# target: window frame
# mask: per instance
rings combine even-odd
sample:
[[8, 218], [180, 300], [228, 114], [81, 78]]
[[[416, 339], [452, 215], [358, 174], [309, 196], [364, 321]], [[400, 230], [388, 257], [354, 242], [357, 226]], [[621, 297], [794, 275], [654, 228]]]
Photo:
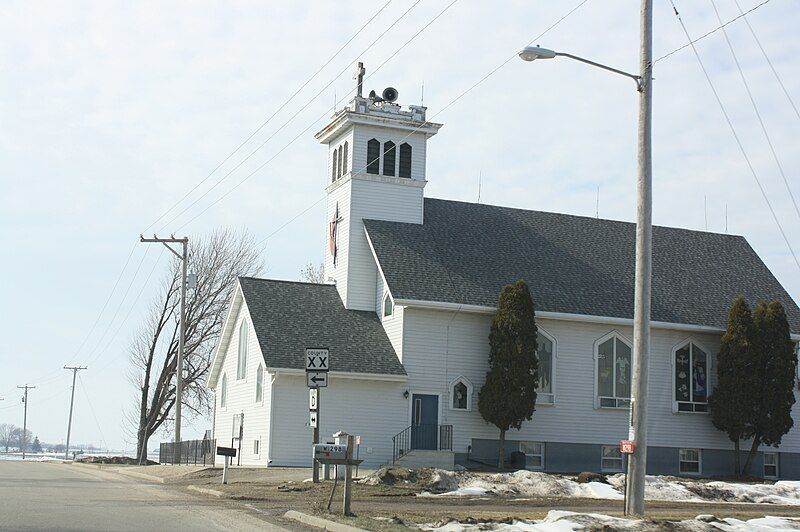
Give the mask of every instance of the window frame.
[[227, 409], [227, 391], [228, 385], [227, 378], [227, 374], [228, 373], [224, 372], [221, 377], [220, 394], [220, 404], [219, 406], [222, 411]]
[[390, 294], [387, 292], [384, 297], [382, 305], [382, 318], [391, 318], [394, 314], [394, 303], [392, 299]]
[[[601, 398], [599, 394], [599, 379], [600, 375], [599, 370], [599, 347], [611, 339], [619, 340], [631, 350], [631, 379], [632, 377], [633, 352], [632, 341], [623, 335], [618, 330], [613, 330], [595, 341], [593, 347], [594, 371], [594, 399], [595, 409], [619, 410], [624, 411], [630, 409], [631, 397], [610, 397], [604, 396]], [[615, 401], [615, 406], [602, 405], [602, 399], [611, 399]], [[616, 360], [616, 340], [613, 345], [613, 355]], [[616, 379], [615, 376], [612, 380], [614, 388], [616, 388]], [[616, 372], [616, 364], [613, 364], [614, 372]]]
[[[625, 471], [625, 456], [620, 451], [618, 443], [617, 445], [600, 445], [600, 458], [601, 462], [600, 467], [601, 472], [617, 473]], [[604, 460], [619, 460], [619, 468], [613, 467], [604, 467]], [[605, 456], [604, 451], [606, 449], [613, 449], [619, 456], [619, 458]]]
[[[713, 359], [713, 355], [710, 349], [693, 337], [689, 337], [674, 346], [671, 352], [671, 371], [672, 377], [671, 382], [672, 410], [674, 414], [693, 414], [708, 415], [710, 411], [708, 400], [711, 394], [711, 384]], [[706, 402], [686, 401], [678, 401], [676, 397], [677, 371], [676, 357], [679, 350], [689, 345], [690, 357], [689, 367], [691, 368], [694, 355], [694, 349], [692, 346], [696, 347], [706, 354]], [[680, 404], [690, 404], [693, 410], [680, 410]], [[696, 409], [698, 405], [705, 405], [705, 411]], [[692, 397], [692, 392], [690, 388], [690, 397]]]
[[[545, 464], [546, 446], [545, 442], [533, 441], [520, 441], [519, 443], [518, 450], [524, 454], [526, 458], [525, 467], [526, 470], [537, 471], [541, 471], [545, 469]], [[540, 453], [528, 453], [523, 449], [523, 445], [529, 445], [527, 444], [540, 445]], [[540, 466], [528, 466], [528, 457], [539, 457], [540, 462]]]
[[[249, 336], [249, 324], [246, 318], [244, 318], [239, 325], [237, 351], [237, 362], [236, 381], [247, 380], [247, 364]], [[242, 335], [244, 329], [244, 340], [243, 342]]]
[[[470, 380], [463, 375], [459, 375], [449, 383], [448, 390], [448, 405], [450, 410], [460, 412], [468, 412], [472, 411], [473, 393], [473, 386]], [[455, 386], [460, 383], [461, 383], [465, 386], [467, 391], [466, 400], [466, 408], [455, 408], [454, 403], [455, 395], [454, 390]]]
[[259, 363], [256, 375], [255, 384], [255, 404], [263, 404], [263, 400], [264, 375], [263, 364]]
[[[551, 392], [547, 393], [540, 393], [537, 386], [537, 406], [541, 405], [546, 406], [554, 406], [556, 403], [556, 395], [557, 391], [556, 386], [556, 364], [558, 349], [556, 338], [549, 332], [541, 327], [537, 327], [537, 336], [540, 335], [548, 339], [552, 343], [551, 364], [551, 374], [550, 376]], [[550, 400], [549, 402], [540, 402], [540, 398], [544, 395], [549, 396]], [[538, 361], [538, 337], [537, 339], [537, 363]]]
[[[376, 138], [372, 138], [367, 141], [366, 152], [366, 162], [365, 171], [367, 174], [378, 175], [380, 174], [381, 164], [381, 159], [382, 143]], [[370, 149], [376, 146], [377, 148], [377, 155], [371, 158]]]
[[343, 152], [343, 162], [341, 168], [341, 175], [344, 176], [349, 172], [349, 142], [345, 141], [342, 146]]
[[[678, 451], [678, 469], [679, 475], [702, 476], [702, 449], [698, 448], [680, 448]], [[697, 463], [697, 471], [683, 471], [682, 467], [684, 463]], [[687, 451], [693, 451], [697, 453], [697, 461], [684, 459], [683, 454]]]
[[[413, 157], [413, 148], [409, 143], [403, 142], [398, 148], [398, 170], [397, 177], [410, 179], [412, 178], [413, 164], [412, 165]], [[406, 176], [404, 170], [408, 170]], [[407, 167], [403, 164], [407, 162]]]
[[253, 440], [253, 455], [256, 457], [260, 458], [261, 454], [261, 440], [260, 436]]
[[338, 149], [334, 149], [330, 152], [332, 153], [331, 172], [331, 183], [337, 181], [338, 161], [337, 153]]
[[382, 145], [382, 175], [386, 176], [397, 177], [397, 145], [391, 140], [386, 140]]
[[[762, 459], [762, 474], [765, 479], [778, 479], [780, 474], [779, 459], [779, 453], [772, 451], [764, 451]], [[766, 469], [769, 465], [769, 467], [774, 467], [775, 471], [774, 475], [768, 475]], [[771, 456], [774, 457], [774, 464], [767, 464], [766, 459], [767, 456]]]

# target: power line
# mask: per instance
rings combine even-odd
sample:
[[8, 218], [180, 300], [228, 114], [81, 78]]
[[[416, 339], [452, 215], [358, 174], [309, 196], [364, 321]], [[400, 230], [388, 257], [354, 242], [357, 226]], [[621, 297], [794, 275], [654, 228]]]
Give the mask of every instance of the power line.
[[746, 152], [733, 124], [703, 62], [679, 13], [675, 5], [674, 0], [669, 0], [675, 14], [686, 36], [698, 62], [728, 125], [754, 179], [785, 242], [795, 262], [800, 270], [800, 262], [791, 245], [771, 203], [750, 159]]
[[[742, 81], [758, 120], [770, 150], [794, 207], [799, 219], [800, 217], [800, 209], [795, 198], [790, 186], [782, 165], [779, 159], [758, 107], [752, 93], [733, 46], [725, 29], [723, 28], [723, 34], [730, 50]], [[718, 20], [721, 22], [721, 18], [715, 2], [716, 1], [710, 0]]]
[[205, 182], [258, 133], [282, 110], [342, 52], [368, 25], [383, 12], [393, 0], [389, 0], [377, 11], [309, 78], [297, 89], [264, 121], [243, 141], [229, 154], [206, 176], [186, 193], [182, 198], [163, 213], [146, 228], [141, 233], [145, 233], [188, 197], [193, 192]]
[[[179, 231], [183, 229], [229, 195], [245, 182], [268, 164], [295, 142], [318, 122], [327, 116], [331, 109], [330, 107], [319, 117], [312, 122], [276, 153], [266, 161], [257, 167], [227, 191], [182, 225], [176, 230]], [[455, 4], [459, 0], [453, 0], [426, 24], [377, 67], [365, 80], [378, 71], [432, 24]], [[347, 93], [348, 95], [356, 90], [354, 89]], [[332, 107], [335, 109], [336, 105]]]
[[[412, 130], [396, 144], [401, 143], [420, 129], [430, 124], [432, 120], [442, 113], [484, 82], [512, 60], [519, 54], [515, 51], [512, 55], [490, 71], [448, 103], [442, 108], [421, 124]], [[545, 30], [530, 40], [529, 45], [540, 39], [560, 24], [590, 0], [580, 0], [575, 6], [545, 29]], [[323, 196], [297, 214], [263, 239], [259, 241], [256, 245], [260, 245], [264, 243], [281, 230], [290, 224], [326, 198]], [[366, 165], [359, 171], [363, 172], [366, 168]]]
[[[302, 106], [277, 129], [235, 166], [230, 170], [210, 188], [204, 192], [176, 215], [174, 216], [162, 226], [159, 232], [164, 232], [166, 228], [195, 205], [224, 181], [288, 125], [303, 111], [344, 74], [344, 73], [351, 68], [350, 63], [342, 70], [311, 98]], [[355, 57], [360, 57], [368, 52], [380, 39], [400, 22], [421, 0], [415, 0], [413, 4], [409, 7], [389, 26], [360, 53]], [[336, 105], [334, 102], [334, 110]]]
[[79, 375], [78, 376], [81, 385], [81, 389], [87, 402], [89, 406], [90, 411], [95, 422], [99, 432], [100, 432], [101, 440], [105, 447], [108, 449], [108, 444], [105, 438], [101, 427], [91, 402], [88, 395], [86, 391], [86, 387], [82, 381], [82, 377]]
[[738, 0], [734, 0], [746, 24], [758, 46], [771, 70], [792, 107], [799, 119], [800, 119], [800, 111], [792, 98], [778, 73], [756, 34], [752, 26], [742, 10]]
[[739, 19], [756, 10], [769, 2], [771, 0], [765, 0], [758, 4], [747, 11], [742, 13], [738, 16], [711, 30], [699, 37], [693, 40], [690, 39], [690, 42], [675, 49], [674, 50], [655, 59], [654, 64], [669, 57], [674, 54], [693, 45], [699, 41], [702, 40], [718, 31], [726, 26]]

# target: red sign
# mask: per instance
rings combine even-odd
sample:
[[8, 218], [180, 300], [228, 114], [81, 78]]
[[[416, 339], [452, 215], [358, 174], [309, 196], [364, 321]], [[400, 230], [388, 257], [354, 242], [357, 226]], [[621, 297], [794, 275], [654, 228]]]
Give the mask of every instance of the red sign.
[[633, 454], [635, 449], [635, 442], [631, 440], [620, 440], [619, 447], [620, 453], [625, 454]]

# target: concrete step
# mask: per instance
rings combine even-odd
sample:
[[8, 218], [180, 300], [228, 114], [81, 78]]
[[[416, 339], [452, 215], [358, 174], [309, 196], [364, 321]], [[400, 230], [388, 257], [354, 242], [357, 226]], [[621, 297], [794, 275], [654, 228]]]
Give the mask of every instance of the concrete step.
[[424, 450], [416, 449], [407, 452], [395, 462], [394, 466], [405, 467], [411, 469], [425, 467], [432, 467], [452, 471], [455, 467], [455, 453], [450, 451]]

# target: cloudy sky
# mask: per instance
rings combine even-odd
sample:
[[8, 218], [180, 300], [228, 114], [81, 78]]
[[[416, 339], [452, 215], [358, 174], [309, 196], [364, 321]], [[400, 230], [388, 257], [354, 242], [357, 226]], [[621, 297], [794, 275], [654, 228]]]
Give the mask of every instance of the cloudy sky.
[[[303, 264], [321, 260], [326, 232], [322, 206], [327, 151], [312, 138], [331, 113], [336, 99], [349, 98], [355, 86], [350, 75], [357, 60], [367, 68], [366, 90], [396, 86], [401, 104], [420, 104], [423, 90], [429, 118], [445, 124], [428, 150], [428, 196], [475, 202], [482, 173], [481, 202], [594, 216], [598, 186], [600, 217], [633, 221], [637, 98], [632, 81], [566, 59], [528, 64], [514, 58], [463, 97], [458, 97], [529, 43], [581, 1], [378, 0], [342, 2], [69, 2], [4, 1], [0, 6], [0, 170], [1, 322], [0, 422], [23, 424], [18, 384], [32, 383], [28, 426], [46, 442], [65, 440], [71, 374], [60, 368], [68, 362], [89, 365], [78, 384], [73, 440], [121, 449], [133, 446], [120, 414], [132, 402], [133, 390], [127, 380], [129, 342], [167, 267], [167, 255], [136, 241], [140, 231], [200, 235], [219, 227], [246, 228], [264, 242], [263, 257], [270, 277], [296, 279]], [[656, 63], [654, 89], [654, 223], [717, 232], [727, 231], [744, 235], [791, 294], [800, 300], [800, 274], [689, 48]], [[800, 250], [800, 223], [741, 81], [721, 30], [697, 44], [704, 61], [793, 247]], [[537, 42], [635, 72], [638, 64], [638, 1], [589, 0]], [[794, 194], [800, 197], [799, 119], [742, 19], [726, 27]], [[794, 0], [771, 0], [747, 17], [791, 96], [800, 103], [800, 13]], [[662, 56], [687, 42], [667, 0], [655, 2], [655, 56]], [[248, 143], [157, 224], [151, 224], [205, 178], [382, 8], [381, 12]], [[691, 34], [697, 37], [719, 25], [710, 0], [676, 1]], [[740, 14], [734, 0], [716, 0], [723, 21]], [[201, 434], [211, 422], [199, 419], [184, 430], [186, 437]], [[738, 0], [745, 11], [762, 0]], [[236, 170], [229, 171], [260, 145], [264, 145]]]

